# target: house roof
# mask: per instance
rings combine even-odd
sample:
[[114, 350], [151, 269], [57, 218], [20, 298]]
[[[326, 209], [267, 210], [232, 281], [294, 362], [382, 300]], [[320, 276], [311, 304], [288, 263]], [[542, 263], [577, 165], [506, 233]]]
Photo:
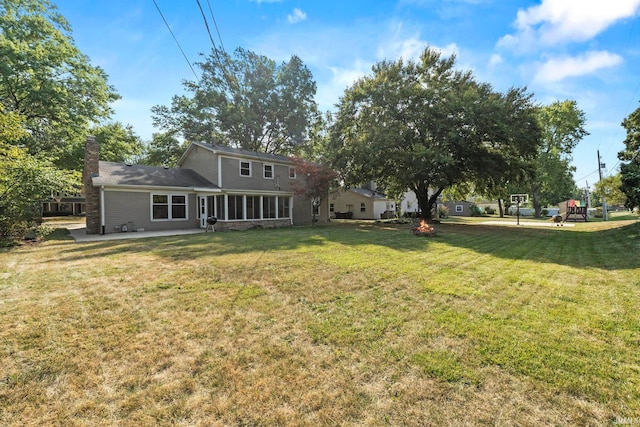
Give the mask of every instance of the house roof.
[[471, 205], [475, 204], [475, 203], [470, 201], [464, 200], [447, 200], [445, 201], [440, 201], [440, 203], [455, 205], [465, 204], [470, 206]]
[[386, 200], [387, 198], [385, 194], [372, 190], [361, 188], [351, 188], [350, 191], [354, 192], [360, 195], [373, 199]]
[[219, 187], [200, 175], [196, 172], [190, 169], [155, 167], [157, 166], [133, 165], [101, 161], [99, 163], [99, 175], [92, 177], [93, 186], [132, 186], [155, 187], [172, 187], [195, 188], [220, 189]]
[[178, 162], [179, 166], [181, 164], [183, 159], [191, 148], [196, 145], [210, 150], [215, 153], [227, 154], [233, 156], [254, 159], [260, 161], [275, 162], [280, 163], [293, 164], [293, 160], [290, 158], [285, 156], [267, 153], [258, 152], [237, 148], [201, 142], [193, 142], [191, 144]]

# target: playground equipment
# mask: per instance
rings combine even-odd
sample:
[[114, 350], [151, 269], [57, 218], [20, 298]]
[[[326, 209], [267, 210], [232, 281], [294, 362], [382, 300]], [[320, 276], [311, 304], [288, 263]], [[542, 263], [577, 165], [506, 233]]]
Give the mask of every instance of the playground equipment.
[[582, 200], [568, 200], [560, 204], [560, 211], [563, 211], [562, 207], [566, 202], [566, 208], [564, 217], [563, 222], [570, 221], [576, 222], [577, 221], [581, 221], [588, 222], [587, 208], [587, 204]]

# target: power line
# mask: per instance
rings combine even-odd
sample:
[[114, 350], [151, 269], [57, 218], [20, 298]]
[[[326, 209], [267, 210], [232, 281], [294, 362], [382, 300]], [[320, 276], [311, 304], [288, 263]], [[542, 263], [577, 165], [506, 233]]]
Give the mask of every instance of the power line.
[[575, 180], [577, 183], [577, 181], [581, 181], [593, 175], [598, 172], [598, 169], [595, 170], [584, 176], [579, 179]]
[[204, 21], [205, 26], [214, 50], [216, 49], [216, 45], [212, 36], [208, 23], [206, 16], [201, 5], [200, 0], [196, 0], [196, 2], [198, 6]]
[[155, 0], [153, 0], [154, 5], [155, 5], [157, 10], [178, 47], [184, 58], [195, 77], [197, 82], [200, 80], [193, 67], [186, 55], [175, 35], [172, 30], [164, 16], [159, 6]]
[[215, 19], [215, 17], [211, 7], [210, 1], [208, 0], [207, 1], [208, 7], [218, 36], [223, 53], [225, 50], [217, 23]]
[[222, 43], [221, 37], [209, 0], [207, 0], [210, 12], [214, 22], [220, 42], [221, 49], [218, 49], [211, 33], [207, 18], [202, 7], [200, 0], [196, 0], [199, 9], [201, 14], [210, 40], [213, 47], [212, 59], [215, 60], [220, 68], [222, 75], [230, 87], [235, 88], [237, 85], [237, 81], [232, 74], [227, 69], [227, 61], [221, 60], [221, 55], [227, 58], [227, 54]]

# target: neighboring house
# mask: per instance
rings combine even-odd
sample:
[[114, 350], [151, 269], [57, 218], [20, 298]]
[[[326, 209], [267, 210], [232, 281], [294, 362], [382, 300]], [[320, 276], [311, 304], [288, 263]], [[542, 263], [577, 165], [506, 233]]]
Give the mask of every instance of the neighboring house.
[[56, 194], [52, 194], [50, 198], [42, 203], [42, 216], [46, 217], [53, 216], [59, 216], [80, 215], [85, 213], [85, 198], [80, 194], [70, 194], [59, 192], [54, 193]]
[[441, 200], [440, 204], [444, 205], [448, 210], [448, 216], [464, 216], [468, 217], [471, 216], [471, 208], [475, 203], [468, 201], [448, 201], [442, 202]]
[[[416, 216], [420, 215], [421, 210], [416, 195], [413, 191], [409, 190], [404, 193], [400, 202], [400, 214], [403, 216]], [[434, 193], [432, 188], [429, 188], [428, 193], [430, 197]], [[442, 202], [439, 196], [437, 200], [437, 205], [440, 205]], [[438, 206], [434, 206], [433, 214], [435, 218], [435, 210]]]
[[[192, 143], [180, 159], [176, 168], [168, 168], [105, 162], [99, 161], [99, 146], [91, 137], [85, 146], [85, 169], [83, 175], [86, 199], [87, 234], [102, 234], [126, 231], [207, 228], [207, 218], [216, 217], [215, 230], [235, 230], [259, 227], [279, 227], [297, 224], [310, 224], [312, 220], [312, 202], [297, 197], [292, 190], [292, 183], [305, 177], [297, 177], [292, 159], [286, 157], [201, 143]], [[319, 221], [326, 221], [328, 217], [328, 207], [326, 202], [318, 211]]]
[[336, 218], [371, 219], [391, 218], [395, 216], [395, 201], [386, 197], [384, 194], [375, 190], [362, 188], [353, 188], [351, 189], [341, 189], [332, 193], [329, 199], [329, 208], [331, 217]]
[[416, 216], [420, 211], [420, 209], [416, 195], [413, 191], [408, 191], [403, 194], [403, 196], [400, 202], [400, 211], [401, 215], [408, 216]]

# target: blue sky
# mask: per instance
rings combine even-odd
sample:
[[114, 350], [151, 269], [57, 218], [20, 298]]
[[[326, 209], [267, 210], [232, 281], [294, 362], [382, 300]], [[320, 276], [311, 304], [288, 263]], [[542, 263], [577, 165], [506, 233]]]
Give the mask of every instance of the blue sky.
[[[617, 152], [622, 149], [625, 132], [619, 123], [640, 105], [640, 0], [336, 0], [313, 1], [291, 0], [199, 0], [209, 21], [215, 42], [219, 43], [209, 10], [211, 6], [225, 48], [228, 52], [239, 46], [279, 61], [298, 55], [313, 74], [318, 87], [316, 99], [322, 110], [333, 110], [344, 90], [358, 78], [369, 73], [372, 65], [384, 59], [417, 58], [426, 46], [438, 48], [446, 55], [456, 53], [458, 67], [472, 70], [479, 80], [490, 83], [498, 90], [526, 86], [543, 105], [555, 100], [574, 99], [586, 114], [589, 134], [574, 150], [575, 179], [580, 188], [598, 181], [597, 149], [606, 165], [606, 176], [617, 172]], [[194, 80], [194, 75], [160, 16], [152, 0], [113, 0], [107, 1], [53, 0], [60, 12], [71, 24], [76, 45], [97, 65], [103, 68], [122, 99], [113, 105], [116, 120], [133, 126], [138, 135], [148, 141], [153, 131], [150, 108], [155, 105], [169, 105], [172, 96], [183, 93], [182, 80]], [[155, 0], [191, 63], [201, 61], [200, 53], [209, 53], [211, 43], [196, 1]]]

